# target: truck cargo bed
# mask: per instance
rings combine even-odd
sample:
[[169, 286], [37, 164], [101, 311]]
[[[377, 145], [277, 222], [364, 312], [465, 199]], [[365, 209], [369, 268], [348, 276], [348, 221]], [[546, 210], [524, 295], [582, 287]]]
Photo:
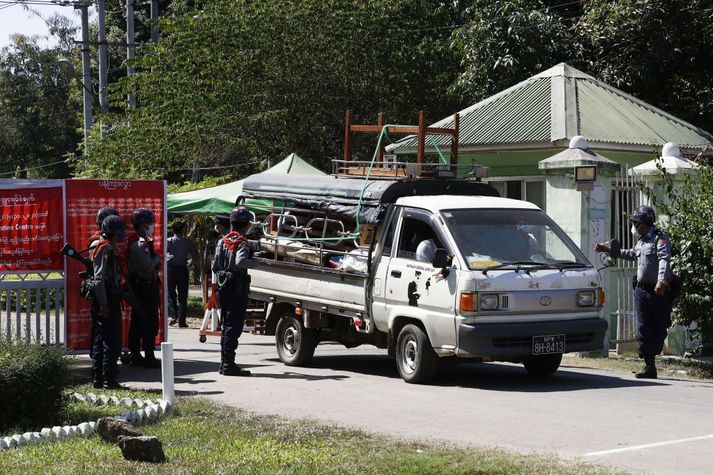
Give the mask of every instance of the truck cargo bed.
[[250, 298], [268, 302], [286, 302], [295, 306], [326, 313], [348, 316], [366, 315], [368, 311], [367, 307], [366, 290], [368, 278], [367, 274], [339, 270], [305, 264], [261, 258], [256, 258], [256, 267], [250, 269], [251, 283]]

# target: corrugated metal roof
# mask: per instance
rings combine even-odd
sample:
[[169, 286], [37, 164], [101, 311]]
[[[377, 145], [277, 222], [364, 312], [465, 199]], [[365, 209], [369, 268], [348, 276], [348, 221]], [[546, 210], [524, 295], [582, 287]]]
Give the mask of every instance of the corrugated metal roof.
[[[459, 148], [502, 145], [503, 149], [514, 144], [551, 144], [556, 140], [568, 140], [579, 133], [601, 146], [607, 144], [661, 147], [665, 142], [673, 142], [687, 148], [698, 148], [705, 145], [713, 145], [713, 135], [602, 82], [566, 64], [561, 63], [512, 87], [459, 112], [460, 118]], [[415, 137], [407, 137], [388, 147], [389, 151], [410, 151], [418, 145]], [[427, 138], [426, 145], [430, 149], [434, 143], [441, 147], [449, 146], [449, 138], [440, 136]], [[453, 117], [447, 117], [432, 126], [437, 127], [450, 127], [453, 123]], [[576, 107], [576, 111], [566, 109]]]
[[629, 144], [642, 144], [660, 146], [668, 142], [674, 142], [680, 146], [693, 148], [711, 144], [711, 138], [709, 134], [646, 103], [615, 89], [593, 80], [577, 80], [577, 96], [580, 134], [593, 141]]

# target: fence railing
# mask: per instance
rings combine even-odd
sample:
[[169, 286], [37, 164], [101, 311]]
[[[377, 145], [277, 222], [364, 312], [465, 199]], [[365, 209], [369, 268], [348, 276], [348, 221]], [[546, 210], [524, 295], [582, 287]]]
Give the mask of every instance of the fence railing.
[[66, 345], [66, 333], [63, 316], [65, 283], [63, 278], [51, 278], [47, 276], [20, 276], [16, 279], [8, 279], [8, 275], [1, 275], [0, 280], [0, 335], [9, 340], [16, 341], [23, 340], [45, 345]]

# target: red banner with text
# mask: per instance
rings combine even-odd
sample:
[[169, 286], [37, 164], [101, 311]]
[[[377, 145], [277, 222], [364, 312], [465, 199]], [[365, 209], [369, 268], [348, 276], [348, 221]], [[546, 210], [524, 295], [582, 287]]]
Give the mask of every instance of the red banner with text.
[[[133, 210], [141, 207], [150, 209], [155, 215], [154, 249], [158, 255], [164, 256], [165, 244], [165, 224], [164, 220], [165, 204], [165, 185], [164, 181], [146, 180], [65, 180], [66, 194], [66, 240], [79, 250], [85, 250], [89, 245], [90, 238], [98, 231], [96, 220], [98, 209], [107, 206], [111, 206], [117, 209], [127, 225], [127, 234], [133, 232], [131, 217]], [[80, 262], [67, 258], [66, 289], [67, 345], [70, 350], [86, 350], [90, 348], [91, 330], [92, 323], [89, 303], [80, 296], [79, 289], [81, 281], [78, 275], [84, 269]], [[165, 259], [159, 272], [162, 283], [161, 288], [158, 343], [165, 340], [166, 325], [165, 312], [165, 287], [164, 281]], [[124, 301], [122, 314], [123, 318], [123, 348], [127, 345], [131, 311], [129, 305]], [[122, 244], [119, 252], [125, 252], [126, 243]]]
[[24, 187], [22, 183], [11, 186], [0, 186], [0, 272], [27, 272], [38, 271], [47, 272], [64, 270], [63, 259], [59, 252], [63, 244], [63, 233], [62, 186], [36, 187]]

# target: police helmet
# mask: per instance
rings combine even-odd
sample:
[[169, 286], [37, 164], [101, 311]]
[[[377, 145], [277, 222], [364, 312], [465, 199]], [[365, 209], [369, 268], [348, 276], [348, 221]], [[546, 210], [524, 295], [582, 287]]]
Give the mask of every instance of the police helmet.
[[107, 239], [116, 236], [121, 240], [126, 231], [126, 225], [122, 218], [116, 215], [110, 215], [105, 218], [102, 222], [101, 227], [101, 233], [103, 237]]
[[98, 210], [96, 217], [96, 224], [100, 226], [104, 220], [108, 216], [119, 216], [119, 212], [113, 207], [107, 206]]
[[656, 219], [655, 211], [649, 206], [645, 205], [641, 205], [631, 214], [630, 219], [632, 221], [639, 222], [650, 225], [653, 225]]
[[236, 207], [231, 211], [230, 215], [230, 219], [231, 223], [249, 223], [252, 217], [249, 211], [242, 207]]
[[148, 209], [144, 208], [138, 208], [133, 211], [132, 216], [132, 222], [134, 226], [142, 224], [151, 224], [155, 222], [155, 218], [153, 212]]

